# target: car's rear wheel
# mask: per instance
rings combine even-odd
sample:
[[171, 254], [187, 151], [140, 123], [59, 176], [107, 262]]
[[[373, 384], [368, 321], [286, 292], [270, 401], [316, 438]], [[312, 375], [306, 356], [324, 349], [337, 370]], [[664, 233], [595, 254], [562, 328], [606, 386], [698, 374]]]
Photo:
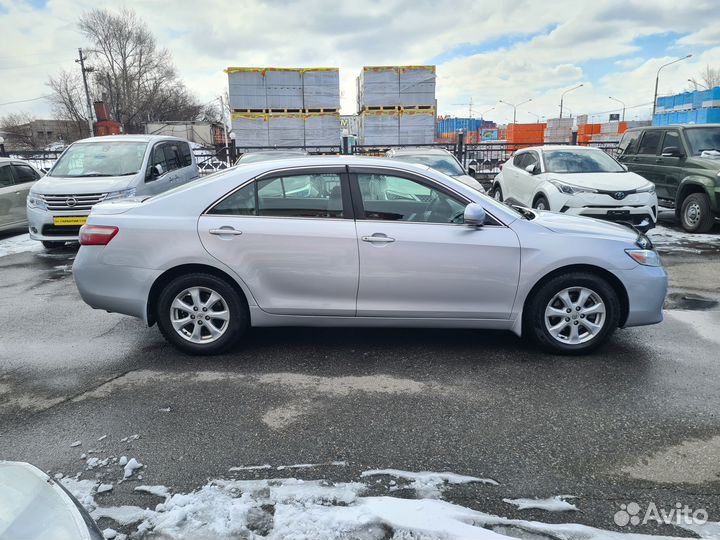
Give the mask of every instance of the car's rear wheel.
[[156, 315], [159, 328], [166, 339], [182, 351], [195, 355], [216, 354], [226, 350], [237, 342], [247, 330], [248, 323], [247, 306], [232, 286], [224, 280], [213, 275], [200, 273], [177, 277], [165, 286], [159, 296], [156, 306]]
[[555, 277], [540, 286], [529, 301], [524, 317], [525, 333], [547, 350], [562, 354], [581, 354], [591, 351], [607, 339], [618, 326], [621, 308], [617, 293], [606, 280], [592, 273], [584, 272], [573, 272], [568, 274]]
[[54, 249], [62, 247], [65, 245], [65, 242], [57, 241], [42, 241], [42, 245], [47, 249]]
[[491, 196], [497, 201], [502, 202], [503, 200], [503, 195], [502, 190], [499, 184], [495, 184], [492, 189]]
[[705, 233], [711, 230], [714, 223], [714, 216], [710, 206], [710, 201], [706, 193], [693, 193], [684, 199], [681, 208], [680, 217], [682, 226], [686, 231], [696, 233]]
[[536, 200], [533, 206], [533, 208], [541, 211], [548, 211], [550, 210], [550, 206], [548, 200], [543, 196], [539, 196]]

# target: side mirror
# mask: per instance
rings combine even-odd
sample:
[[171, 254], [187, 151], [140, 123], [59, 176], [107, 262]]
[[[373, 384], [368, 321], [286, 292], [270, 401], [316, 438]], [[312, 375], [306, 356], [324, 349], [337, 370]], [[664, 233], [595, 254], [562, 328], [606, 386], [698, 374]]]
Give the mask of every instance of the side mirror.
[[681, 157], [684, 155], [683, 154], [678, 147], [673, 146], [669, 146], [664, 148], [663, 149], [661, 155], [664, 157]]
[[164, 172], [162, 165], [158, 164], [151, 166], [148, 173], [147, 179], [150, 180], [154, 180], [161, 176]]
[[629, 170], [628, 166], [622, 163], [620, 164], [624, 171], [629, 171]]
[[537, 163], [533, 164], [532, 164], [525, 167], [525, 171], [533, 175], [536, 174], [537, 174]]
[[475, 228], [479, 228], [483, 226], [485, 222], [486, 217], [486, 213], [483, 207], [476, 203], [471, 203], [466, 206], [464, 213], [464, 223], [470, 227]]

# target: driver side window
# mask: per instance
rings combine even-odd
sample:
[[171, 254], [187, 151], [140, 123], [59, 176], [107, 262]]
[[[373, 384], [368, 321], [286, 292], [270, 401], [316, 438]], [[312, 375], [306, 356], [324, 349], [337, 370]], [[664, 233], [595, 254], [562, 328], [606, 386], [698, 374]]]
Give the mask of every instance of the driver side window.
[[373, 220], [401, 221], [427, 223], [459, 224], [463, 223], [463, 218], [465, 203], [437, 189], [411, 179], [387, 175], [365, 174], [357, 174], [366, 219]]
[[150, 181], [156, 178], [152, 172], [154, 166], [159, 164], [162, 168], [162, 172], [163, 174], [169, 170], [165, 151], [166, 143], [162, 143], [155, 146], [152, 151], [152, 155], [150, 160], [146, 174], [146, 180]]

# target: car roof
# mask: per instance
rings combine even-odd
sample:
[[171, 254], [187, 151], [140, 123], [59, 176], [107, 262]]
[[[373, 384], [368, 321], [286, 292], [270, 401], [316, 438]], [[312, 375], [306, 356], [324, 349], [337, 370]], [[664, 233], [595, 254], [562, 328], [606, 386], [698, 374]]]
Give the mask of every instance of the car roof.
[[440, 148], [407, 147], [409, 148], [403, 148], [391, 150], [390, 154], [394, 156], [397, 155], [446, 155], [451, 154], [447, 149]]
[[98, 142], [145, 142], [147, 143], [167, 140], [172, 141], [177, 141], [190, 142], [186, 140], [178, 137], [161, 135], [131, 134], [127, 134], [125, 135], [117, 135], [99, 136], [87, 138], [76, 141], [71, 144]]
[[600, 149], [591, 146], [569, 145], [544, 145], [542, 146], [535, 146], [523, 148], [516, 151], [515, 153], [532, 150], [543, 152], [543, 151], [564, 150], [598, 150]]
[[634, 132], [646, 130], [659, 130], [672, 128], [677, 129], [683, 129], [710, 128], [720, 128], [720, 124], [716, 123], [710, 123], [706, 124], [672, 124], [660, 126], [644, 126], [634, 127], [627, 130], [628, 132], [630, 131]]
[[26, 164], [31, 166], [35, 168], [37, 168], [37, 167], [28, 161], [24, 159], [20, 158], [6, 157], [0, 157], [0, 163], [8, 163], [12, 162]]

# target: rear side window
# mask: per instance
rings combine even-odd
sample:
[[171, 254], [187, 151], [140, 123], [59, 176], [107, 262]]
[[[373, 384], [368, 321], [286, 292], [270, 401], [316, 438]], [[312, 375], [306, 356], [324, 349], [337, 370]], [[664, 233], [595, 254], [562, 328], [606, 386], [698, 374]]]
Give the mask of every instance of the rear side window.
[[13, 177], [9, 164], [4, 165], [0, 165], [0, 188], [12, 186], [14, 184]]
[[186, 167], [192, 165], [192, 155], [190, 145], [183, 142], [178, 144], [180, 149], [182, 162], [180, 167]]
[[641, 132], [636, 131], [634, 132], [626, 132], [622, 138], [619, 144], [620, 155], [628, 155], [637, 154], [638, 144], [640, 137]]
[[219, 203], [207, 212], [211, 214], [248, 216], [256, 215], [256, 201], [255, 196], [256, 190], [255, 181], [240, 189]]
[[165, 157], [165, 161], [167, 165], [167, 170], [169, 171], [177, 169], [181, 167], [181, 159], [182, 161], [179, 145], [174, 143], [163, 144], [163, 148]]
[[662, 138], [662, 131], [656, 130], [651, 130], [644, 133], [639, 146], [637, 154], [645, 154], [656, 155], [657, 153], [661, 138]]

